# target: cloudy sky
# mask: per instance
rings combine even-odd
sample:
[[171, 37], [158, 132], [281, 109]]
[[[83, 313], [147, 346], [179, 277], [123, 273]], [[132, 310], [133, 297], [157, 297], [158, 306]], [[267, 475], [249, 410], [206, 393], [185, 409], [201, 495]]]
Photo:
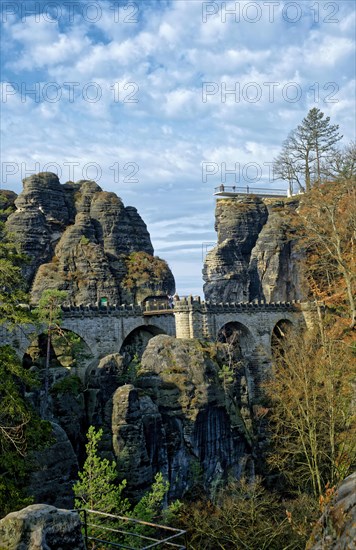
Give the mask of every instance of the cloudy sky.
[[355, 137], [355, 3], [351, 1], [275, 1], [203, 2], [199, 0], [127, 0], [1, 1], [2, 42], [1, 151], [2, 187], [20, 192], [23, 177], [42, 170], [58, 172], [62, 183], [68, 180], [95, 179], [103, 189], [117, 192], [126, 205], [136, 206], [148, 226], [156, 253], [168, 261], [176, 277], [178, 294], [202, 294], [202, 251], [215, 241], [213, 189], [225, 178], [226, 183], [264, 187], [286, 187], [283, 182], [271, 183], [270, 164], [290, 130], [298, 125], [311, 107], [316, 106], [338, 123], [346, 144]]

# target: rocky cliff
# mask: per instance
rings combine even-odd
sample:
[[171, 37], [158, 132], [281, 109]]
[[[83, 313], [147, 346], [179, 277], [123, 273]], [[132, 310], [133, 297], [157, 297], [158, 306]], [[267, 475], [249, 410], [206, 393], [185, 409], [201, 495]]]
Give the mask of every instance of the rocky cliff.
[[[252, 405], [246, 388], [241, 383], [244, 367], [240, 361], [240, 371], [227, 385], [221, 373], [228, 360], [228, 351], [224, 344], [202, 343], [197, 340], [182, 340], [160, 334], [149, 341], [140, 363], [135, 361], [128, 368], [120, 354], [113, 354], [93, 363], [87, 374], [85, 384], [76, 384], [76, 377], [66, 372], [60, 382], [52, 386], [49, 413], [62, 429], [56, 426], [56, 442], [39, 457], [39, 470], [32, 478], [31, 492], [38, 501], [59, 506], [67, 506], [73, 495], [66, 484], [66, 495], [60, 487], [59, 473], [67, 481], [72, 480], [76, 465], [73, 449], [81, 465], [84, 459], [84, 436], [90, 424], [104, 431], [100, 447], [102, 455], [116, 462], [121, 479], [127, 479], [129, 496], [136, 499], [149, 489], [157, 472], [162, 472], [170, 484], [170, 498], [179, 498], [198, 486], [211, 492], [230, 475], [237, 478], [244, 474], [248, 476], [253, 472], [253, 448]], [[49, 472], [42, 473], [42, 466], [47, 463]], [[61, 441], [67, 450], [57, 451]], [[61, 457], [60, 464], [56, 465], [56, 454]], [[50, 476], [52, 480], [52, 490], [48, 490]], [[38, 483], [42, 476], [43, 484]]]
[[34, 498], [35, 502], [44, 503], [52, 505], [70, 509], [74, 507], [72, 489], [73, 485], [77, 479], [78, 469], [78, 461], [71, 444], [65, 431], [58, 424], [52, 423], [52, 440], [51, 445], [40, 451], [34, 452], [31, 458], [35, 467], [32, 473], [30, 481], [29, 492]]
[[122, 478], [127, 478], [130, 490], [135, 496], [150, 486], [156, 472], [161, 471], [170, 481], [170, 498], [180, 497], [198, 484], [210, 491], [229, 475], [239, 478], [244, 473], [250, 474], [245, 464], [251, 463], [251, 450], [250, 438], [238, 402], [230, 388], [225, 387], [219, 374], [226, 359], [223, 345], [218, 351], [215, 344], [203, 344], [196, 340], [180, 340], [164, 335], [160, 335], [151, 339], [144, 353], [133, 384], [123, 384], [115, 390], [106, 406], [104, 420], [107, 435], [111, 437], [112, 449]]
[[[153, 249], [147, 228], [136, 209], [130, 206], [125, 207], [120, 198], [113, 193], [105, 192], [93, 181], [68, 182], [62, 186], [54, 173], [39, 173], [23, 180], [23, 191], [15, 200], [16, 211], [9, 216], [6, 223], [7, 231], [19, 242], [24, 253], [29, 257], [29, 261], [23, 268], [24, 275], [32, 287], [31, 294], [33, 302], [37, 302], [44, 289], [59, 289], [68, 291], [68, 302], [74, 305], [96, 303], [104, 296], [111, 303], [132, 303], [137, 296], [141, 299], [153, 293], [174, 294], [174, 278], [166, 263], [162, 260], [153, 257]], [[146, 255], [149, 265], [151, 261], [160, 266], [159, 275], [152, 284], [149, 277], [137, 279], [139, 289], [132, 285], [124, 285], [128, 269], [128, 260], [133, 253]]]
[[[93, 359], [87, 370], [85, 379], [81, 380], [68, 368], [58, 365], [50, 369], [50, 389], [47, 413], [54, 426], [53, 443], [34, 457], [37, 466], [31, 478], [29, 491], [38, 502], [69, 508], [73, 506], [73, 494], [71, 490], [77, 471], [83, 464], [85, 457], [85, 435], [90, 425], [103, 429], [103, 437], [100, 446], [101, 455], [116, 461], [120, 478], [128, 481], [128, 495], [135, 500], [149, 489], [157, 472], [162, 472], [170, 484], [170, 498], [180, 498], [197, 487], [212, 493], [229, 475], [237, 478], [254, 473], [253, 455], [259, 434], [252, 413], [255, 400], [252, 394], [253, 384], [246, 384], [247, 376], [251, 376], [249, 362], [240, 356], [237, 350], [233, 358], [228, 344], [203, 342], [193, 339], [177, 339], [163, 334], [150, 338], [140, 362], [136, 356], [128, 364], [128, 359], [117, 353], [101, 358]], [[34, 407], [40, 412], [40, 387], [27, 394]], [[224, 370], [232, 358], [237, 369], [227, 376]]]
[[221, 199], [217, 201], [215, 227], [218, 237], [217, 245], [206, 256], [203, 272], [205, 296], [207, 300], [230, 302], [251, 301], [257, 299], [269, 301], [287, 301], [303, 299], [303, 284], [299, 265], [302, 253], [296, 248], [293, 238], [292, 223], [298, 204], [298, 200], [263, 200], [255, 195], [230, 199]]

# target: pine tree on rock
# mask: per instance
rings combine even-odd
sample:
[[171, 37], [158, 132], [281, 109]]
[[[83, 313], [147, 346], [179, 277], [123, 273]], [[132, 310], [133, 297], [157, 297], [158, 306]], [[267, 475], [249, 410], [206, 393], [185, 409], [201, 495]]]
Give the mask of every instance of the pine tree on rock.
[[299, 126], [290, 133], [283, 145], [282, 151], [274, 161], [274, 169], [275, 179], [281, 179], [288, 181], [290, 189], [293, 188], [293, 184], [297, 184], [298, 188], [303, 191], [308, 191], [315, 185], [320, 184], [322, 173], [322, 163], [328, 153], [332, 152], [337, 142], [344, 137], [338, 133], [339, 126], [330, 124], [330, 117], [325, 117], [324, 113], [317, 108], [312, 108]]

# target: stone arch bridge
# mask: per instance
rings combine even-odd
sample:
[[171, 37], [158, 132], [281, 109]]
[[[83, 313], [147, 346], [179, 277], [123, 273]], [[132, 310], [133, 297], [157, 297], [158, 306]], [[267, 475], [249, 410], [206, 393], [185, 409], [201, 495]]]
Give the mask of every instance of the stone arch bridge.
[[[173, 310], [152, 310], [140, 305], [109, 306], [105, 307], [93, 306], [63, 307], [62, 328], [79, 335], [86, 344], [95, 358], [119, 352], [127, 338], [135, 331], [143, 330], [154, 335], [161, 333], [182, 338], [197, 338], [215, 341], [225, 325], [233, 323], [240, 328], [241, 342], [239, 342], [244, 356], [259, 355], [268, 359], [271, 355], [271, 339], [274, 328], [282, 321], [290, 323], [297, 330], [312, 323], [312, 308], [310, 304], [297, 302], [269, 303], [258, 302], [246, 303], [211, 303], [202, 301], [198, 298], [189, 297], [176, 302]], [[0, 328], [0, 344], [11, 344], [22, 358], [36, 334], [34, 326], [22, 326], [10, 331], [3, 324]]]
[[262, 346], [268, 354], [271, 348], [271, 339], [275, 327], [282, 322], [287, 322], [297, 330], [311, 326], [313, 322], [313, 305], [309, 302], [294, 301], [290, 302], [264, 302], [260, 301], [233, 303], [215, 303], [202, 301], [198, 298], [188, 298], [175, 303], [174, 311], [177, 338], [198, 338], [212, 341], [217, 340], [220, 332], [227, 324], [237, 324], [240, 328], [243, 339], [240, 343], [245, 352], [253, 346]]

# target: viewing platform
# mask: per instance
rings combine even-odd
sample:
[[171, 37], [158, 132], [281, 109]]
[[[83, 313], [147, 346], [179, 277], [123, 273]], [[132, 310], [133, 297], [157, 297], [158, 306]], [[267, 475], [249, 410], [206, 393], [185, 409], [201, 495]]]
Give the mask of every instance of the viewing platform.
[[288, 193], [284, 190], [280, 189], [258, 188], [247, 186], [239, 187], [241, 186], [227, 186], [223, 184], [215, 188], [214, 196], [217, 198], [232, 198], [240, 196], [253, 195], [259, 196], [265, 198], [288, 198]]

